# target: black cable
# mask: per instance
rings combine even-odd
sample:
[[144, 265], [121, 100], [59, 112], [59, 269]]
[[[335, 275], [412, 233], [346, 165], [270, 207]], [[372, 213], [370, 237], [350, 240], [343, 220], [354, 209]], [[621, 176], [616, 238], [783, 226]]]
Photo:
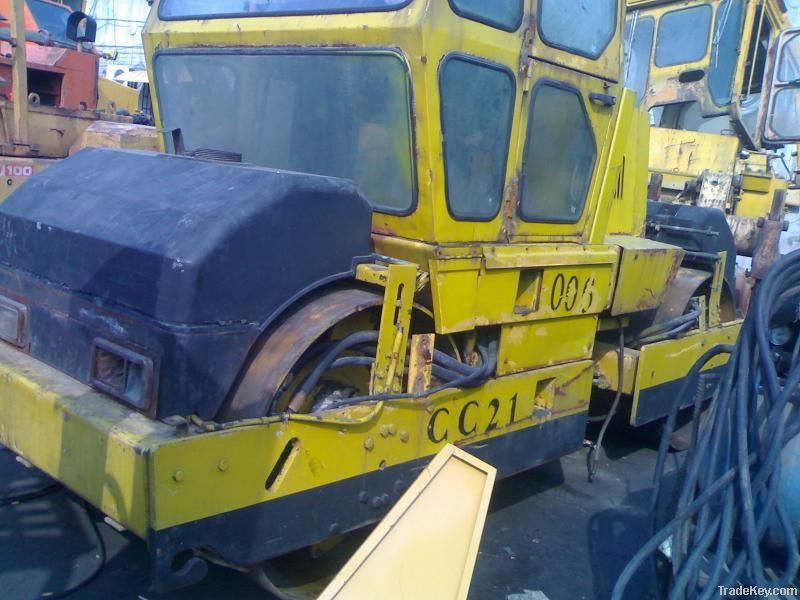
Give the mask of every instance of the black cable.
[[[379, 333], [374, 331], [364, 331], [352, 334], [334, 343], [330, 344], [312, 371], [298, 387], [294, 393], [292, 402], [309, 397], [326, 372], [332, 369], [347, 366], [368, 366], [375, 361], [375, 353], [377, 349], [373, 344], [378, 341]], [[487, 365], [485, 355], [482, 366], [476, 367], [461, 362], [438, 350], [434, 350], [432, 356], [434, 363], [432, 370], [435, 377], [444, 382], [443, 390], [452, 387], [468, 387], [478, 380], [483, 381], [481, 377]], [[348, 351], [370, 352], [372, 356], [357, 357], [341, 355]], [[366, 398], [377, 398], [365, 396], [356, 398], [357, 402], [368, 401]], [[319, 408], [321, 403], [318, 399], [315, 403], [312, 413]], [[337, 403], [336, 407], [343, 406]]]
[[[86, 501], [82, 499], [82, 505], [96, 539], [99, 550], [99, 559], [96, 567], [89, 575], [71, 587], [56, 593], [48, 593], [45, 597], [49, 600], [54, 600], [67, 597], [83, 589], [96, 579], [105, 567], [107, 556], [106, 546], [96, 522], [91, 513], [91, 508]], [[53, 483], [36, 491], [0, 498], [0, 506], [6, 506], [38, 500], [65, 488], [59, 483]]]
[[[372, 367], [376, 359], [372, 356], [346, 356], [335, 360], [331, 365], [329, 369], [331, 370], [339, 368], [354, 366]], [[432, 374], [441, 381], [446, 382], [452, 381], [462, 376], [462, 374], [454, 372], [433, 363], [432, 368]], [[408, 372], [407, 366], [404, 372]]]
[[[497, 365], [497, 343], [492, 341], [486, 349], [478, 345], [478, 351], [481, 356], [481, 366], [473, 373], [431, 389], [417, 393], [400, 393], [394, 394], [390, 393], [377, 395], [347, 398], [326, 407], [326, 410], [332, 410], [363, 403], [424, 398], [449, 389], [475, 387], [482, 385], [493, 373]], [[312, 408], [312, 413], [318, 410], [319, 402]]]
[[90, 506], [85, 500], [81, 502], [96, 539], [99, 552], [97, 565], [91, 573], [81, 581], [66, 589], [54, 594], [49, 594], [46, 596], [47, 600], [56, 600], [70, 596], [85, 588], [98, 578], [106, 566], [107, 554], [106, 545], [95, 520], [92, 516]]
[[62, 489], [63, 485], [56, 483], [45, 486], [38, 490], [5, 497], [0, 497], [0, 507], [8, 506], [14, 504], [23, 503], [43, 498], [56, 492]]
[[[765, 587], [786, 587], [793, 586], [800, 560], [797, 537], [786, 512], [778, 500], [781, 452], [787, 443], [800, 433], [800, 409], [797, 391], [800, 384], [800, 366], [794, 358], [787, 366], [770, 342], [770, 327], [786, 325], [787, 313], [795, 330], [800, 330], [795, 310], [785, 310], [797, 304], [800, 281], [800, 250], [778, 260], [760, 284], [735, 347], [718, 346], [705, 353], [687, 376], [680, 394], [675, 397], [662, 436], [653, 485], [651, 539], [629, 562], [616, 584], [611, 598], [620, 600], [631, 578], [646, 561], [655, 576], [658, 545], [669, 539], [672, 574], [670, 599], [717, 598], [719, 586], [754, 585]], [[703, 418], [696, 399], [692, 443], [679, 481], [675, 516], [660, 527], [663, 477], [669, 442], [688, 388], [711, 359], [726, 353], [730, 354], [723, 378]], [[785, 548], [781, 566], [762, 554], [762, 539], [773, 522]], [[664, 596], [655, 578], [657, 598]], [[800, 345], [795, 340], [793, 353]]]
[[596, 441], [589, 449], [587, 456], [587, 467], [588, 481], [592, 483], [598, 469], [599, 455], [602, 449], [605, 435], [610, 424], [618, 409], [623, 393], [625, 353], [625, 340], [623, 323], [619, 322], [619, 329], [618, 360], [618, 370], [617, 391], [614, 400], [610, 409], [604, 420]]

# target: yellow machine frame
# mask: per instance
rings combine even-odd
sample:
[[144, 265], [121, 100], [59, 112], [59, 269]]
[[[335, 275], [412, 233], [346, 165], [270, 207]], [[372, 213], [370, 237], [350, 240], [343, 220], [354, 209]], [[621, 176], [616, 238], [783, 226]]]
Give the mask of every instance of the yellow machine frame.
[[[614, 37], [596, 61], [548, 45], [535, 26], [539, 2], [526, 0], [523, 23], [511, 33], [457, 15], [446, 1], [415, 0], [400, 11], [359, 14], [166, 21], [159, 19], [157, 0], [146, 27], [145, 44], [157, 123], [162, 126], [155, 65], [163, 52], [212, 46], [223, 48], [298, 47], [397, 49], [407, 66], [412, 98], [418, 202], [406, 217], [374, 212], [373, 241], [380, 258], [359, 267], [355, 282], [383, 295], [377, 357], [370, 384], [371, 394], [406, 394], [320, 414], [289, 414], [221, 423], [181, 414], [167, 422], [155, 421], [0, 343], [0, 440], [151, 544], [156, 581], [163, 587], [193, 583], [205, 574], [204, 556], [211, 552], [232, 563], [246, 564], [314, 543], [378, 519], [401, 494], [421, 467], [447, 443], [454, 443], [494, 465], [502, 477], [576, 450], [583, 442], [594, 378], [601, 382], [597, 390], [616, 390], [618, 360], [624, 360], [623, 390], [633, 398], [631, 420], [638, 424], [666, 414], [666, 402], [697, 357], [710, 345], [734, 340], [741, 322], [720, 318], [721, 267], [709, 276], [712, 292], [700, 327], [685, 336], [631, 350], [597, 343], [599, 332], [628, 327], [633, 316], [660, 307], [684, 257], [683, 249], [643, 238], [646, 207], [648, 122], [620, 81], [625, 5], [619, 1]], [[457, 220], [448, 212], [441, 135], [438, 65], [451, 53], [469, 54], [509, 69], [515, 76], [516, 96], [502, 206], [494, 218], [485, 222]], [[597, 146], [595, 170], [581, 217], [574, 223], [539, 223], [522, 220], [517, 211], [531, 93], [541, 80], [556, 81], [575, 89], [581, 97]], [[432, 392], [429, 350], [434, 340], [453, 334], [490, 336], [497, 344], [496, 374], [479, 388]], [[410, 333], [415, 310], [430, 312], [436, 329], [420, 336]], [[281, 523], [279, 534], [269, 538], [267, 530]]]
[[[735, 92], [731, 103], [725, 106], [717, 106], [711, 97], [707, 83], [713, 53], [714, 29], [725, 1], [628, 0], [628, 20], [654, 18], [656, 35], [663, 15], [701, 5], [711, 5], [714, 16], [706, 54], [698, 61], [660, 68], [655, 63], [655, 41], [651, 50], [649, 74], [642, 105], [645, 110], [685, 102], [697, 102], [703, 116], [726, 115], [731, 119], [730, 131], [725, 135], [695, 131], [657, 127], [651, 129], [650, 171], [658, 177], [663, 194], [668, 197], [684, 196], [687, 184], [697, 188], [687, 196], [703, 195], [703, 180], [723, 181], [724, 208], [732, 215], [731, 224], [743, 253], [750, 255], [757, 251], [758, 231], [756, 219], [770, 215], [776, 191], [788, 189], [789, 182], [775, 175], [770, 162], [776, 159], [761, 150], [761, 141], [753, 137], [743, 124], [739, 98]], [[765, 22], [773, 33], [772, 39], [789, 24], [784, 0], [750, 0], [744, 3], [743, 30], [733, 83], [733, 91], [741, 90], [749, 78], [748, 88], [753, 86], [753, 68], [748, 61], [760, 40], [754, 35]], [[682, 83], [680, 75], [693, 72], [707, 74], [698, 81]], [[766, 47], [760, 51], [766, 55]]]

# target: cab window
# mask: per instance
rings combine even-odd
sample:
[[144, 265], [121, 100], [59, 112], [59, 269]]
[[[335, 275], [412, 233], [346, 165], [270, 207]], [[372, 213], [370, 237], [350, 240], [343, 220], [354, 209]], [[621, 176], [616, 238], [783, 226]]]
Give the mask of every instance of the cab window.
[[593, 59], [598, 59], [613, 38], [616, 30], [617, 0], [539, 0], [539, 35], [547, 45], [569, 51]]
[[655, 63], [657, 67], [665, 67], [695, 62], [704, 58], [708, 49], [713, 13], [711, 5], [700, 5], [694, 7], [672, 11], [664, 14], [659, 21], [658, 34], [655, 56]]
[[[377, 211], [405, 214], [412, 210], [416, 197], [410, 87], [406, 63], [399, 55], [389, 52], [297, 51], [248, 51], [232, 48], [215, 50], [197, 49], [156, 54], [153, 67], [162, 120], [166, 130], [180, 130], [187, 151], [218, 150], [239, 154], [245, 162], [270, 168], [352, 179]], [[208, 102], [207, 90], [216, 90], [215, 102]]]
[[732, 87], [738, 58], [744, 12], [743, 0], [725, 0], [718, 9], [712, 47], [709, 74], [709, 91], [714, 102], [719, 106], [727, 106], [732, 100]]
[[250, 0], [204, 0], [200, 3], [196, 0], [162, 0], [159, 7], [159, 17], [163, 19], [179, 19], [221, 17], [318, 14], [363, 12], [395, 10], [409, 4], [411, 0], [272, 0], [268, 2], [254, 2]]
[[640, 103], [644, 98], [648, 80], [650, 60], [653, 46], [655, 29], [655, 20], [651, 17], [640, 17], [636, 15], [626, 23], [625, 48], [625, 85], [636, 92]]
[[455, 218], [471, 220], [492, 220], [499, 211], [503, 193], [515, 97], [515, 81], [512, 73], [499, 66], [462, 56], [450, 56], [442, 65], [440, 78], [443, 140], [448, 207]]
[[784, 44], [778, 68], [778, 78], [781, 83], [797, 83], [800, 78], [800, 40], [800, 35], [796, 35]]
[[765, 76], [767, 58], [769, 49], [775, 34], [773, 27], [763, 7], [757, 7], [751, 39], [751, 44], [748, 50], [744, 79], [739, 102], [742, 121], [745, 127], [752, 138], [756, 138], [758, 116]]
[[483, 23], [507, 31], [516, 31], [521, 24], [523, 13], [523, 0], [492, 0], [488, 2], [484, 0], [450, 0], [451, 7], [455, 13], [463, 17]]
[[770, 113], [768, 117], [771, 135], [791, 139], [796, 139], [800, 137], [800, 77], [800, 33], [795, 33], [782, 43], [778, 60], [776, 83], [779, 87], [773, 92], [774, 96], [771, 102]]
[[597, 157], [596, 145], [590, 121], [582, 98], [577, 90], [555, 82], [541, 82], [535, 88], [531, 103], [523, 170], [520, 215], [526, 221], [565, 223], [574, 223], [580, 220], [589, 190]]

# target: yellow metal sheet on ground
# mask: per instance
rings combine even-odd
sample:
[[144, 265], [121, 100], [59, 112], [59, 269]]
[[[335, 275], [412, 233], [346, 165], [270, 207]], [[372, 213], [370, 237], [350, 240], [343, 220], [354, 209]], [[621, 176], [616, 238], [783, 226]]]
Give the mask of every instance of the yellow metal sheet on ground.
[[493, 467], [448, 444], [434, 459], [322, 594], [320, 600], [367, 598], [380, 598], [396, 600], [416, 600], [420, 598], [463, 599], [467, 596], [496, 473]]

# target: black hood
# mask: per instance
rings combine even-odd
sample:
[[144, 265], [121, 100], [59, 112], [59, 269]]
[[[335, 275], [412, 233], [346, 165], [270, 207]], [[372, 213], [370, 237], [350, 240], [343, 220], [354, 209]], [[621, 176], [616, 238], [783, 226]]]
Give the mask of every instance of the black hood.
[[350, 181], [169, 155], [106, 149], [87, 149], [35, 176], [0, 207], [0, 261], [81, 294], [97, 297], [108, 303], [124, 306], [163, 322], [191, 324], [263, 320], [292, 296], [320, 279], [350, 270], [354, 256], [370, 254], [370, 207]]

